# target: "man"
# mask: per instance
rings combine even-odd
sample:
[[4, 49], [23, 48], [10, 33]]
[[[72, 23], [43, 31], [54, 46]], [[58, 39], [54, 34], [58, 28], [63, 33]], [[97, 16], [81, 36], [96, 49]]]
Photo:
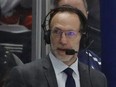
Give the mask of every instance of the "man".
[[[57, 6], [66, 5], [64, 4], [70, 5], [79, 9], [83, 12], [87, 19], [88, 23], [87, 27], [88, 31], [88, 37], [89, 37], [87, 41], [88, 41], [88, 42], [87, 46], [85, 47], [89, 46], [88, 47], [89, 50], [86, 50], [78, 54], [78, 57], [82, 57], [78, 60], [88, 65], [94, 69], [100, 70], [101, 72], [101, 65], [102, 65], [100, 56], [101, 54], [101, 48], [100, 44], [101, 46], [100, 36], [100, 32], [96, 31], [95, 28], [96, 24], [99, 25], [98, 21], [99, 19], [98, 14], [99, 16], [98, 8], [98, 6], [99, 8], [98, 3], [97, 4], [97, 6], [94, 6], [94, 10], [92, 6], [93, 6], [93, 2], [99, 2], [95, 0], [90, 1], [92, 0], [55, 0], [55, 3], [54, 1], [56, 8]], [[82, 47], [82, 49], [87, 49], [83, 47]], [[89, 60], [91, 62], [88, 62], [88, 58]], [[91, 10], [92, 8], [93, 10], [91, 12]], [[95, 13], [94, 15], [92, 14]], [[91, 44], [89, 43], [92, 42]]]
[[[84, 28], [86, 24], [86, 19], [82, 12], [79, 10], [70, 6], [65, 5], [67, 6], [62, 6], [51, 11], [48, 15], [50, 15], [49, 24], [49, 30], [45, 30], [45, 37], [43, 38], [47, 38], [51, 40], [49, 40], [45, 39], [47, 43], [50, 43], [51, 51], [47, 57], [35, 61], [28, 64], [22, 65], [24, 66], [19, 66], [13, 69], [6, 83], [5, 87], [103, 87], [107, 87], [106, 83], [106, 79], [104, 75], [100, 72], [89, 68], [85, 65], [79, 62], [78, 61], [77, 55], [80, 47], [80, 42], [82, 39], [83, 35], [87, 34], [86, 33], [86, 28]], [[43, 25], [44, 29], [46, 29], [46, 24], [45, 22], [48, 20], [45, 20]], [[71, 71], [72, 74], [67, 74], [67, 68], [70, 72]], [[72, 49], [76, 50], [72, 52]], [[70, 84], [71, 83], [72, 83], [71, 86], [69, 86]]]

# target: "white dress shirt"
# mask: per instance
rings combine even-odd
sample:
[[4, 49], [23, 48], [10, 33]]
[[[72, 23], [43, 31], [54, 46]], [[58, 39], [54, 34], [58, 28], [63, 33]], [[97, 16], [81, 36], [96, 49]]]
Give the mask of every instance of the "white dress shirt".
[[[66, 84], [67, 75], [63, 72], [66, 68], [70, 67], [68, 66], [61, 61], [57, 58], [50, 52], [49, 54], [51, 62], [52, 62], [53, 67], [55, 71], [56, 79], [57, 79], [58, 87], [65, 87], [65, 82]], [[76, 84], [76, 87], [80, 87], [80, 81], [78, 67], [78, 57], [76, 61], [76, 62], [71, 65], [70, 68], [74, 70], [73, 74], [72, 74]]]

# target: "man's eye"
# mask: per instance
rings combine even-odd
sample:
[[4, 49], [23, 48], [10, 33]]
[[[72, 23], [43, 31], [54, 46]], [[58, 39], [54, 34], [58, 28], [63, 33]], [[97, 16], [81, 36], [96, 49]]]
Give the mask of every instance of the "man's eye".
[[61, 31], [59, 30], [54, 30], [53, 32], [56, 34], [61, 34]]
[[76, 32], [72, 31], [67, 32], [67, 35], [70, 36], [75, 36], [76, 34]]

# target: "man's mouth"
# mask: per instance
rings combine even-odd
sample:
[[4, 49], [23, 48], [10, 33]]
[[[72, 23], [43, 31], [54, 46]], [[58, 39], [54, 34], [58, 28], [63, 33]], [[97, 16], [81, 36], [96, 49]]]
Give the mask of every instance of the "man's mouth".
[[57, 50], [62, 51], [66, 51], [68, 49], [64, 48], [57, 48]]

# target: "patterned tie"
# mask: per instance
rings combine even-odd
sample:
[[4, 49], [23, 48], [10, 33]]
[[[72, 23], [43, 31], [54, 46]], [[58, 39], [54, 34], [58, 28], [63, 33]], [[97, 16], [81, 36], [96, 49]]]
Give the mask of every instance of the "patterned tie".
[[74, 79], [72, 75], [73, 71], [71, 68], [68, 68], [63, 71], [67, 74], [67, 81], [66, 79], [65, 87], [76, 87]]

